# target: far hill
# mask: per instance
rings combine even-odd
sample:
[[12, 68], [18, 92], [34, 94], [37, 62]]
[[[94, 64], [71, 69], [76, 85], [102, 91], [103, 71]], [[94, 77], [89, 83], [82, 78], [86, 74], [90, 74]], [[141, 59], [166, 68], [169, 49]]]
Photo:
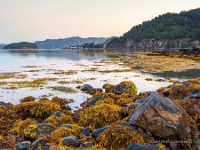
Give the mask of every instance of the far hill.
[[58, 39], [48, 39], [44, 41], [36, 41], [35, 43], [39, 48], [44, 49], [52, 49], [63, 48], [71, 46], [80, 45], [78, 46], [85, 44], [85, 43], [89, 43], [100, 44], [105, 42], [108, 38], [102, 37], [90, 37], [86, 38], [76, 37], [68, 37], [70, 38]]
[[108, 42], [108, 48], [115, 48], [119, 47], [124, 48], [131, 48], [135, 49], [139, 48], [143, 49], [147, 48], [151, 49], [156, 48], [170, 48], [189, 47], [200, 46], [200, 8], [196, 9], [195, 9], [188, 11], [183, 11], [180, 13], [167, 13], [154, 18], [153, 20], [143, 22], [143, 23], [136, 26], [132, 27], [133, 28], [122, 36], [118, 38], [113, 39], [109, 44]]
[[5, 46], [4, 49], [37, 49], [38, 48], [36, 44], [27, 42], [22, 42], [18, 43], [12, 43]]
[[0, 49], [2, 49], [7, 45], [4, 44], [0, 44]]

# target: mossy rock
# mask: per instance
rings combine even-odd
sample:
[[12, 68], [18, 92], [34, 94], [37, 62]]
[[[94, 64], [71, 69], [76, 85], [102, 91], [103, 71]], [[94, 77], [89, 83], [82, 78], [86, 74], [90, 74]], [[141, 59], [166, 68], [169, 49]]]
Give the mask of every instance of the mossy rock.
[[15, 115], [16, 118], [24, 119], [27, 118], [33, 118], [41, 120], [45, 119], [49, 116], [54, 112], [61, 110], [60, 105], [55, 103], [48, 100], [40, 100], [42, 101], [28, 102], [24, 102], [19, 104], [14, 107]]
[[193, 95], [198, 93], [199, 90], [200, 92], [200, 84], [199, 80], [195, 79], [194, 80], [190, 80], [182, 82], [175, 82], [167, 87], [162, 87], [157, 90], [159, 93], [172, 99], [177, 100], [184, 99], [191, 95], [189, 94], [193, 94]]
[[42, 123], [38, 124], [32, 124], [27, 127], [24, 131], [24, 134], [26, 138], [31, 139], [36, 139], [39, 135], [44, 134], [50, 135], [56, 128], [55, 126], [45, 123]]
[[143, 139], [142, 135], [138, 134], [131, 129], [130, 127], [126, 126], [121, 126], [120, 124], [116, 123], [110, 126], [99, 135], [97, 139], [97, 142], [101, 145], [107, 148], [112, 149], [119, 149], [124, 148], [130, 144], [130, 143], [137, 142], [144, 143], [144, 139]]
[[11, 128], [14, 122], [13, 114], [13, 110], [12, 109], [8, 109], [6, 106], [2, 105], [0, 105], [0, 129], [1, 135], [6, 136], [8, 135], [8, 132]]
[[116, 94], [120, 94], [125, 93], [135, 95], [137, 94], [138, 90], [135, 84], [131, 81], [124, 81], [120, 83], [116, 85], [115, 85], [114, 89], [114, 93]]
[[31, 124], [33, 124], [33, 120], [29, 118], [28, 118], [24, 120], [19, 119], [15, 121], [14, 125], [12, 127], [9, 132], [13, 134], [23, 134], [25, 128], [26, 128]]
[[63, 125], [63, 126], [58, 128], [51, 133], [51, 139], [58, 142], [59, 140], [67, 136], [71, 136], [74, 135], [78, 137], [80, 135], [84, 133], [83, 128], [78, 126], [77, 124], [72, 124], [71, 127], [71, 129], [69, 125], [65, 125], [67, 126]]
[[43, 139], [40, 139], [38, 140], [33, 143], [32, 144], [31, 148], [33, 149], [31, 150], [42, 150], [44, 145], [45, 145], [47, 141]]
[[71, 116], [69, 115], [67, 115], [59, 111], [54, 113], [44, 121], [47, 123], [52, 124], [58, 127], [59, 126], [64, 125], [62, 124], [72, 123], [73, 121]]
[[109, 83], [105, 83], [107, 84], [104, 84], [102, 88], [106, 90], [104, 91], [107, 93], [113, 93], [114, 91], [114, 89], [115, 85]]
[[28, 96], [26, 97], [21, 99], [20, 101], [21, 103], [26, 102], [31, 102], [35, 101], [35, 98], [32, 96]]
[[79, 123], [81, 126], [85, 126], [90, 128], [93, 129], [102, 127], [106, 125], [108, 125], [113, 122], [121, 119], [121, 113], [120, 115], [121, 109], [122, 108], [116, 105], [108, 104], [99, 104], [101, 105], [96, 105], [86, 108], [82, 111], [80, 113], [80, 118]]

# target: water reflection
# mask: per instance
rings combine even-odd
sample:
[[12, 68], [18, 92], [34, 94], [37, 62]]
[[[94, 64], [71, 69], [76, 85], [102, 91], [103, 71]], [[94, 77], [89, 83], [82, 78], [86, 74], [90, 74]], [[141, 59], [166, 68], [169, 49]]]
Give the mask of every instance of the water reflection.
[[[147, 73], [135, 72], [117, 72], [117, 71], [108, 73], [104, 72], [104, 73], [99, 72], [99, 71], [123, 69], [120, 65], [120, 62], [115, 64], [104, 64], [102, 63], [98, 64], [93, 62], [107, 58], [103, 55], [93, 54], [86, 54], [64, 50], [50, 50], [28, 51], [4, 50], [0, 50], [0, 58], [1, 62], [0, 69], [0, 73], [7, 72], [19, 72], [28, 76], [25, 80], [33, 80], [39, 78], [43, 78], [48, 77], [58, 79], [55, 81], [49, 81], [44, 87], [40, 88], [32, 89], [28, 88], [10, 89], [3, 88], [3, 86], [0, 86], [0, 101], [11, 102], [17, 104], [21, 98], [32, 95], [37, 98], [41, 97], [43, 95], [47, 95], [49, 99], [53, 96], [58, 96], [64, 98], [72, 98], [76, 101], [71, 105], [77, 106], [84, 101], [90, 96], [81, 92], [74, 94], [65, 93], [63, 92], [53, 91], [47, 87], [58, 86], [70, 87], [74, 89], [79, 85], [71, 82], [76, 80], [84, 82], [80, 84], [91, 84], [95, 88], [100, 88], [106, 83], [117, 84], [125, 80], [130, 80], [134, 82], [138, 88], [139, 92], [156, 90], [162, 86], [167, 86], [172, 83], [166, 81], [162, 82], [158, 82], [154, 79], [161, 78], [169, 77], [175, 80], [188, 79], [198, 77], [200, 76], [200, 70], [198, 69], [189, 70], [184, 72], [168, 72], [152, 74]], [[74, 70], [78, 72], [77, 74], [66, 75], [64, 74], [55, 74], [56, 71], [62, 71], [62, 70], [66, 71], [70, 70]], [[62, 85], [57, 81], [64, 81], [69, 84]], [[16, 81], [18, 80], [13, 78], [8, 80], [0, 80], [1, 81]], [[145, 78], [153, 78], [154, 81], [146, 81]], [[143, 69], [139, 66], [133, 69], [140, 70]], [[87, 70], [91, 70], [94, 69], [93, 71], [85, 71]], [[37, 71], [31, 71], [33, 70], [39, 70]]]
[[[191, 79], [195, 78], [200, 77], [200, 69], [190, 69], [188, 70], [179, 72], [167, 71], [160, 73], [154, 73], [150, 74], [154, 77], [158, 77], [156, 78], [160, 77], [164, 78], [168, 77], [172, 78], [185, 79]], [[143, 73], [141, 74], [145, 74], [147, 73]]]
[[76, 61], [85, 59], [88, 60], [92, 61], [100, 59], [102, 59], [106, 58], [106, 56], [95, 54], [88, 54], [80, 53], [79, 51], [63, 50], [59, 50], [54, 49], [50, 50], [0, 50], [0, 53], [9, 53], [10, 55], [17, 56], [34, 56], [38, 57], [55, 58], [71, 60], [75, 60]]

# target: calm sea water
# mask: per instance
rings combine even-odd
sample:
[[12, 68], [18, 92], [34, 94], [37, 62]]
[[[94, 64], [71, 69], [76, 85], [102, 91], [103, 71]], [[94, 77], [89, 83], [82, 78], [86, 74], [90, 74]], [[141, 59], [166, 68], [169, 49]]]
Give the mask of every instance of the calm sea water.
[[[117, 84], [125, 80], [130, 80], [134, 82], [138, 88], [139, 92], [146, 91], [150, 91], [155, 90], [162, 86], [166, 86], [172, 83], [166, 82], [147, 81], [144, 79], [149, 78], [157, 79], [159, 78], [170, 77], [174, 80], [186, 80], [194, 77], [199, 76], [199, 71], [194, 71], [188, 76], [184, 76], [184, 73], [180, 73], [177, 75], [173, 72], [167, 74], [146, 74], [134, 71], [132, 72], [122, 72], [102, 73], [98, 71], [83, 71], [93, 68], [97, 68], [97, 70], [112, 70], [121, 69], [120, 62], [116, 62], [116, 64], [107, 64], [99, 63], [99, 61], [107, 58], [103, 55], [91, 54], [84, 54], [76, 52], [72, 52], [63, 50], [45, 50], [28, 52], [22, 51], [16, 51], [0, 50], [0, 73], [11, 72], [18, 72], [21, 74], [26, 74], [28, 78], [22, 79], [0, 79], [0, 82], [7, 81], [18, 81], [31, 80], [46, 77], [57, 78], [57, 81], [49, 81], [43, 88], [31, 89], [27, 88], [11, 89], [6, 89], [5, 86], [0, 86], [0, 101], [11, 102], [15, 104], [19, 103], [19, 100], [27, 96], [33, 96], [39, 99], [40, 97], [45, 96], [49, 98], [56, 96], [64, 98], [73, 98], [76, 102], [71, 104], [71, 107], [79, 106], [85, 100], [91, 96], [80, 91], [75, 94], [70, 94], [58, 91], [55, 91], [48, 87], [53, 86], [59, 86], [70, 87], [76, 90], [76, 86], [81, 84], [59, 84], [58, 81], [66, 81], [79, 80], [83, 81], [83, 84], [90, 84], [96, 88], [101, 88], [103, 84], [108, 83]], [[77, 74], [67, 75], [62, 75], [54, 74], [54, 72], [60, 70], [66, 71], [73, 70], [78, 72]], [[30, 70], [40, 70], [35, 72], [26, 72]]]

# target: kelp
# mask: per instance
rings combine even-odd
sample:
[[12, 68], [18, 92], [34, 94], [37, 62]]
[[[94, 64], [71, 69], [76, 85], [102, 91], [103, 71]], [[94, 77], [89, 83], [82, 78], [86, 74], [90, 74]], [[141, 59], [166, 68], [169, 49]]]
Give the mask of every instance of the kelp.
[[119, 149], [127, 147], [130, 144], [134, 142], [137, 142], [144, 143], [144, 139], [143, 139], [142, 135], [138, 134], [129, 127], [127, 126], [122, 126], [117, 123], [116, 123], [110, 126], [103, 132], [99, 135], [97, 139], [97, 143], [107, 148], [115, 150], [115, 149]]
[[101, 105], [96, 105], [86, 108], [82, 111], [80, 113], [80, 117], [79, 124], [82, 126], [87, 126], [92, 129], [102, 127], [106, 125], [108, 125], [113, 122], [121, 119], [121, 113], [120, 115], [121, 108], [119, 106], [111, 104], [99, 104]]
[[45, 120], [45, 122], [56, 126], [58, 127], [64, 124], [69, 124], [73, 123], [72, 117], [69, 115], [67, 115], [63, 113], [59, 114], [61, 115], [51, 115], [50, 117]]
[[42, 101], [28, 102], [24, 102], [19, 104], [14, 107], [15, 115], [16, 118], [24, 119], [27, 118], [33, 118], [37, 119], [42, 120], [46, 118], [52, 114], [54, 112], [61, 110], [61, 108], [59, 104], [52, 102], [48, 100], [44, 100]]

